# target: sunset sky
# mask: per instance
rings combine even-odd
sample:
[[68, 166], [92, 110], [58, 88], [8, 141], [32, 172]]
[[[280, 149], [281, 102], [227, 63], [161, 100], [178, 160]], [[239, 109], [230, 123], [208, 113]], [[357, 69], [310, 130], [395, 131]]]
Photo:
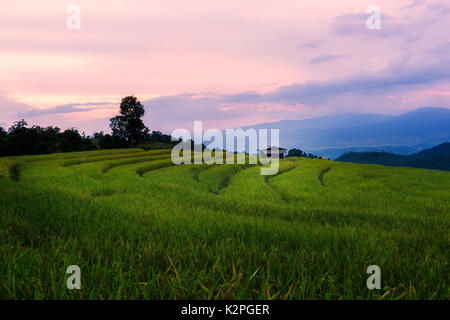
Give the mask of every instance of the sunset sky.
[[[180, 127], [191, 128], [193, 120], [204, 120], [204, 127], [229, 128], [285, 119], [302, 119], [316, 116], [350, 112], [396, 114], [424, 106], [450, 107], [450, 4], [448, 0], [228, 0], [194, 0], [74, 1], [49, 0], [31, 1], [0, 2], [0, 126], [10, 126], [14, 121], [25, 118], [29, 124], [54, 125], [65, 128], [74, 126], [87, 134], [101, 130], [108, 131], [109, 118], [116, 114], [121, 97], [135, 94], [147, 108], [146, 124], [152, 129], [167, 132]], [[70, 30], [66, 27], [67, 7], [72, 4], [81, 7], [81, 30]], [[369, 30], [366, 25], [369, 5], [378, 5], [382, 11], [381, 30]]]

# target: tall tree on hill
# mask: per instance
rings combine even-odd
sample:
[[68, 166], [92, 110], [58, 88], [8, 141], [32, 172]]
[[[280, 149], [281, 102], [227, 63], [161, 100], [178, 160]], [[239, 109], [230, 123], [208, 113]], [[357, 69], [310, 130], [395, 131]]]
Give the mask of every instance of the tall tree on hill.
[[144, 116], [145, 112], [144, 106], [139, 102], [135, 96], [128, 96], [123, 98], [120, 105], [120, 115], [117, 116], [110, 119], [110, 127], [112, 130], [112, 135], [128, 142], [129, 146], [133, 148], [138, 141], [147, 139], [149, 135], [149, 129], [143, 124], [142, 117]]

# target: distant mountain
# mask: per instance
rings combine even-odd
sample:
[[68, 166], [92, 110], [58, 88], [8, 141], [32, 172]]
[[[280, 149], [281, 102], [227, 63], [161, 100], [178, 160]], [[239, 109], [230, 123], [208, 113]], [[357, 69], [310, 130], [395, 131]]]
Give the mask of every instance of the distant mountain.
[[337, 148], [318, 149], [306, 150], [309, 152], [316, 155], [323, 155], [332, 159], [335, 159], [346, 153], [353, 152], [359, 152], [357, 153], [366, 152], [381, 152], [390, 153], [398, 155], [408, 155], [416, 153], [427, 148], [431, 148], [431, 145], [424, 145], [402, 146], [395, 146], [387, 145], [385, 146], [375, 146], [359, 147]]
[[446, 142], [434, 147], [411, 155], [405, 156], [382, 152], [361, 152], [363, 153], [353, 152], [347, 153], [335, 160], [337, 161], [359, 163], [366, 163], [387, 165], [394, 166], [401, 166], [421, 168], [444, 170], [450, 170], [450, 143]]
[[325, 116], [301, 120], [283, 120], [275, 122], [259, 124], [251, 127], [256, 129], [263, 128], [271, 129], [272, 128], [281, 128], [290, 130], [311, 129], [330, 129], [350, 127], [356, 124], [360, 126], [371, 124], [384, 122], [395, 118], [395, 116], [375, 114], [339, 114], [337, 115]]
[[356, 148], [365, 148], [360, 151], [384, 151], [405, 154], [413, 153], [428, 147], [450, 140], [450, 109], [425, 107], [396, 116], [373, 114], [351, 114], [337, 115], [301, 120], [286, 120], [270, 123], [266, 123], [244, 128], [265, 128], [269, 129], [274, 128], [280, 129], [280, 146], [288, 148], [298, 148], [305, 151], [332, 157], [337, 157], [341, 154]]

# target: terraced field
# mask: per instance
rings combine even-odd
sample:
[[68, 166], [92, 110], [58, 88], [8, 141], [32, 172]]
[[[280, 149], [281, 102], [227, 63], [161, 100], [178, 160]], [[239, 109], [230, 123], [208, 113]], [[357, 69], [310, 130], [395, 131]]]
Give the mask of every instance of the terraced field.
[[[7, 299], [309, 299], [449, 299], [448, 233], [450, 222], [450, 172], [342, 163], [321, 160], [289, 159], [281, 161], [278, 176], [260, 176], [260, 167], [255, 165], [171, 165], [170, 150], [152, 150], [129, 149], [0, 159], [0, 298]], [[68, 290], [66, 286], [66, 267], [79, 264], [82, 275], [82, 290]], [[373, 264], [381, 266], [382, 290], [368, 290], [366, 268]]]

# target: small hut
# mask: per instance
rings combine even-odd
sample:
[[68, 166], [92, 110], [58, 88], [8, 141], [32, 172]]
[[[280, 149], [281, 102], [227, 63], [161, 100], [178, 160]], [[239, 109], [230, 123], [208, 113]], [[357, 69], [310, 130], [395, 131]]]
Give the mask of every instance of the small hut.
[[284, 158], [287, 152], [287, 149], [275, 146], [272, 146], [265, 149], [259, 150], [261, 158], [262, 157], [273, 157]]

